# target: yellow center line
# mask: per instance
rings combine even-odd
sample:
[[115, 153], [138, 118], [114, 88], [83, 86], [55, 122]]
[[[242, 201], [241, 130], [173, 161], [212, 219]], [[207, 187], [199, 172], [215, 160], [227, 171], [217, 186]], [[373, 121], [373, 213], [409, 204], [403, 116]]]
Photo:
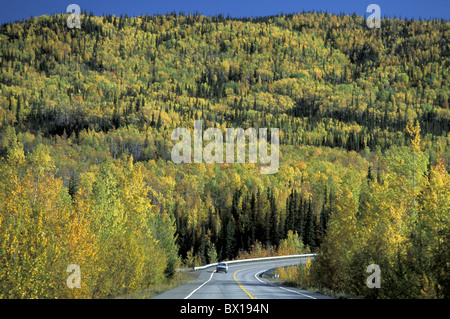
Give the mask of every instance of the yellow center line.
[[241, 269], [237, 271], [233, 274], [233, 276], [234, 280], [238, 283], [239, 287], [252, 299], [256, 299], [258, 298], [254, 296], [246, 290], [242, 284], [237, 280], [236, 275], [237, 273], [241, 271], [250, 269], [255, 268], [260, 268], [258, 267], [251, 267], [247, 268]]
[[[264, 266], [258, 266], [254, 267], [250, 267], [242, 269], [239, 270], [234, 273], [233, 276], [234, 279], [242, 290], [252, 299], [256, 299], [258, 298], [254, 296], [246, 290], [242, 284], [237, 280], [236, 275], [237, 273], [241, 271], [250, 269], [266, 267]], [[285, 263], [278, 266], [278, 267], [282, 266], [291, 265], [293, 264], [290, 263]]]

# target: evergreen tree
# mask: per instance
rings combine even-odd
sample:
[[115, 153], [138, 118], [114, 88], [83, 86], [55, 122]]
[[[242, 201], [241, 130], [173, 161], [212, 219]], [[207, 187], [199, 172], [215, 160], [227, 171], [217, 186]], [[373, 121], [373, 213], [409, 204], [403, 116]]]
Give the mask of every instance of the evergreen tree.
[[312, 210], [312, 207], [311, 198], [309, 198], [308, 203], [307, 210], [304, 218], [305, 222], [304, 234], [303, 239], [304, 244], [310, 247], [311, 250], [314, 250], [316, 246], [316, 220]]

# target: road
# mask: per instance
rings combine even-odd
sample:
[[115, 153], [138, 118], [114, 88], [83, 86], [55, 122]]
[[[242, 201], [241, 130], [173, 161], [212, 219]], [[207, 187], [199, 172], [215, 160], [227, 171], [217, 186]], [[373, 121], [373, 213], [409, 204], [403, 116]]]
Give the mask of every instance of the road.
[[298, 258], [294, 259], [289, 259], [245, 263], [229, 264], [228, 273], [215, 273], [215, 267], [211, 267], [201, 271], [196, 279], [176, 288], [167, 291], [154, 297], [156, 299], [329, 299], [330, 297], [307, 291], [295, 288], [281, 286], [267, 279], [260, 277], [260, 274], [270, 269], [287, 265], [297, 265], [300, 263], [305, 263], [307, 258]]

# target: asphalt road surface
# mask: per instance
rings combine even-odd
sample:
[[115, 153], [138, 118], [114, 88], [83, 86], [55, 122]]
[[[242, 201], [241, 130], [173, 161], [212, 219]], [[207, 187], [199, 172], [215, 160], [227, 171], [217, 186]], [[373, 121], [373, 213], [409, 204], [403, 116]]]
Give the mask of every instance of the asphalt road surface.
[[154, 297], [156, 299], [329, 299], [330, 297], [307, 291], [295, 288], [282, 286], [259, 276], [266, 271], [278, 267], [288, 265], [296, 265], [306, 262], [307, 258], [297, 258], [293, 259], [287, 259], [247, 263], [229, 264], [228, 273], [221, 272], [219, 273], [215, 272], [215, 267], [211, 267], [204, 270], [199, 270], [200, 273], [196, 279], [176, 288], [167, 291]]

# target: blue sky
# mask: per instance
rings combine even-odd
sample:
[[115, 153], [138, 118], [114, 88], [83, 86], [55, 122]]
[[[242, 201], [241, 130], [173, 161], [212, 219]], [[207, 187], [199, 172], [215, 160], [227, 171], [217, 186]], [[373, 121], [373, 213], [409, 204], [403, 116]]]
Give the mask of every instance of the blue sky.
[[13, 1], [3, 1], [0, 11], [0, 23], [25, 19], [32, 16], [65, 12], [68, 5], [72, 3], [77, 4], [88, 12], [92, 11], [94, 15], [111, 14], [119, 15], [124, 14], [131, 16], [143, 14], [166, 13], [172, 11], [190, 13], [197, 11], [202, 14], [209, 15], [222, 14], [234, 17], [244, 17], [272, 15], [282, 13], [292, 13], [304, 11], [325, 11], [338, 14], [342, 12], [346, 14], [356, 13], [362, 16], [369, 4], [374, 3], [379, 5], [381, 9], [381, 15], [390, 17], [427, 18], [443, 18], [450, 21], [450, 0], [367, 0], [311, 0], [307, 1], [301, 0], [230, 0], [226, 1], [208, 0], [198, 0], [194, 1], [184, 0], [124, 0], [102, 0], [98, 1], [90, 0], [72, 0], [68, 1], [54, 0], [47, 1], [25, 0], [17, 0]]

